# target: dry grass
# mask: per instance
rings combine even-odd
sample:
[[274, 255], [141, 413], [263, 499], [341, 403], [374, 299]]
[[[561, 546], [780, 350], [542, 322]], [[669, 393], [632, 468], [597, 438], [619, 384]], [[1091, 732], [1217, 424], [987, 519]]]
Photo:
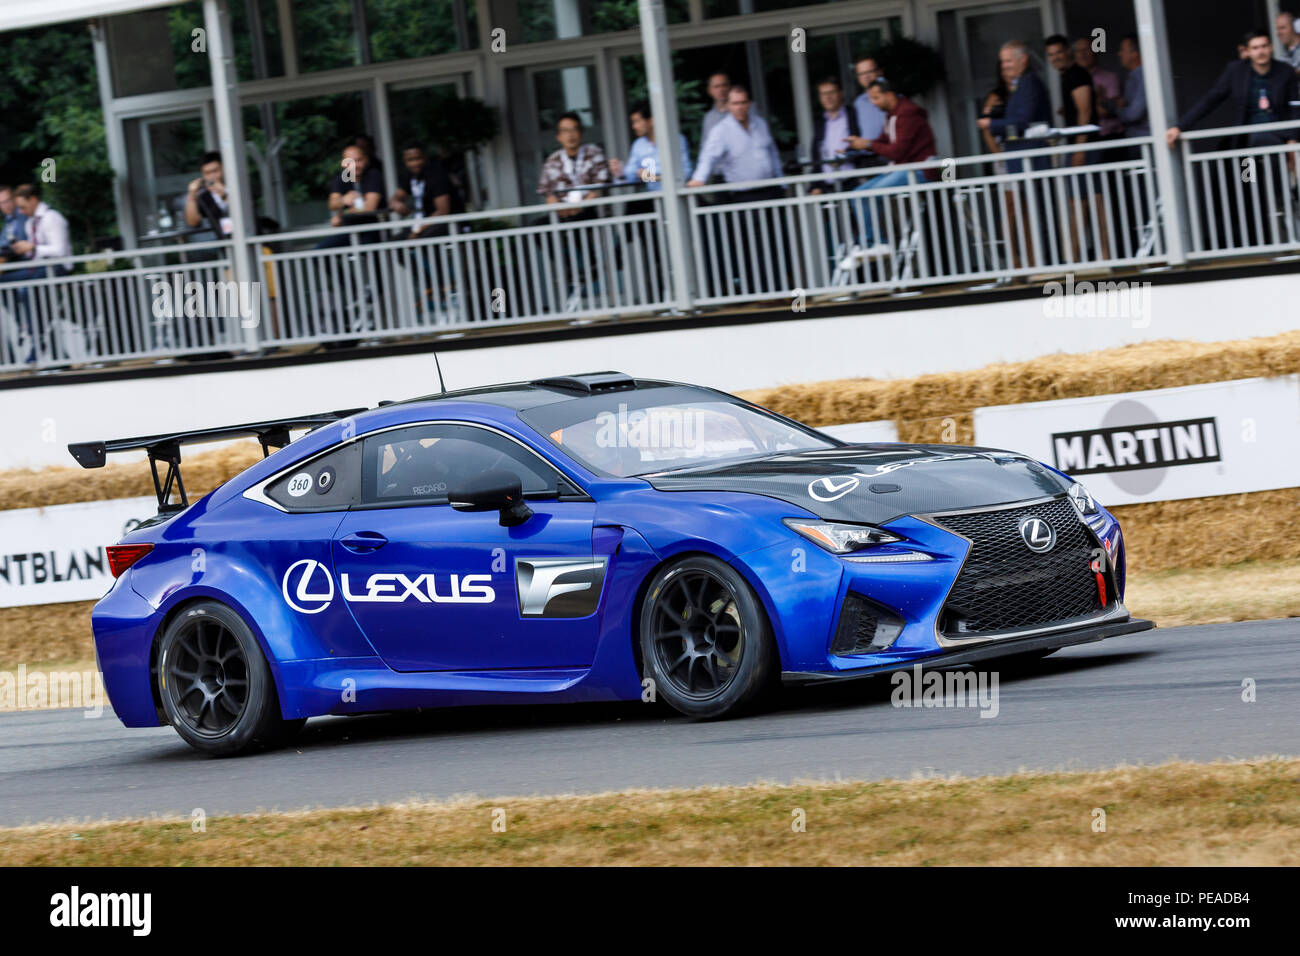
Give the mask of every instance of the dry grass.
[[[503, 798], [209, 818], [204, 833], [192, 832], [190, 819], [28, 827], [0, 830], [0, 865], [229, 865], [1084, 865], [1093, 866], [1300, 865], [1300, 758], [1272, 757], [1231, 763], [1167, 765], [1072, 773], [1026, 773], [1002, 777], [810, 783], [549, 797]], [[1105, 810], [1105, 833], [1092, 830], [1096, 808]], [[794, 832], [795, 811], [806, 813], [806, 832]], [[496, 809], [504, 811], [505, 832], [492, 829]]]
[[1250, 562], [1226, 568], [1200, 569], [1177, 569], [1149, 574], [1138, 574], [1129, 579], [1125, 601], [1133, 615], [1157, 621], [1161, 627], [1294, 617], [1300, 617], [1300, 560], [1283, 562]]

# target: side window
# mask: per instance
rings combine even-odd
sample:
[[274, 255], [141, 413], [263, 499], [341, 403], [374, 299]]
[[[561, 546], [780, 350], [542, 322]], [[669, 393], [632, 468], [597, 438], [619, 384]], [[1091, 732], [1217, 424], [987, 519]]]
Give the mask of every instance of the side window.
[[440, 504], [447, 502], [449, 489], [482, 472], [496, 469], [507, 470], [519, 475], [524, 493], [542, 494], [556, 492], [558, 473], [534, 453], [509, 438], [478, 427], [450, 424], [412, 426], [380, 433], [364, 439], [362, 475], [362, 502], [367, 505]]
[[354, 441], [292, 470], [267, 486], [267, 496], [291, 512], [312, 512], [344, 510], [360, 502], [361, 468], [361, 443]]

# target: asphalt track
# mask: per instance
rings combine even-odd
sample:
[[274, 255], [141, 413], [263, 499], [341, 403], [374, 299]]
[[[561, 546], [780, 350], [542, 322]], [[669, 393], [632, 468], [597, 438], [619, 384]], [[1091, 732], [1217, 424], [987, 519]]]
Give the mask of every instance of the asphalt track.
[[[999, 672], [999, 713], [990, 720], [976, 708], [893, 708], [889, 678], [786, 692], [772, 711], [732, 721], [694, 724], [646, 704], [479, 708], [311, 721], [294, 748], [246, 758], [217, 760], [193, 753], [169, 728], [125, 730], [109, 712], [94, 720], [75, 710], [0, 714], [0, 825], [71, 819], [188, 815], [197, 807], [210, 814], [360, 804], [475, 793], [485, 797], [809, 779], [873, 779], [930, 774], [991, 774], [1027, 769], [1088, 769], [1182, 758], [1198, 761], [1300, 752], [1300, 618], [1156, 630], [1063, 650], [1045, 660]], [[1255, 680], [1257, 701], [1242, 702], [1242, 681]]]

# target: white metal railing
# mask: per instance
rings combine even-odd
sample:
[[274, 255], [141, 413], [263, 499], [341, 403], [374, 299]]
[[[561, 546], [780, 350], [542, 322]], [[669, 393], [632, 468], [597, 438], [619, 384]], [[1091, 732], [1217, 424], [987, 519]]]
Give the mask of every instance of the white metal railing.
[[[586, 201], [366, 225], [345, 230], [324, 229], [257, 237], [259, 274], [265, 276], [260, 341], [275, 344], [383, 338], [432, 331], [440, 332], [549, 319], [577, 320], [658, 311], [671, 306], [666, 243], [658, 194], [639, 194], [633, 199], [607, 197]], [[413, 229], [430, 225], [442, 234], [411, 238]], [[560, 210], [578, 210], [585, 218], [566, 220], [558, 215]], [[346, 238], [346, 244], [320, 249], [319, 241]]]
[[[1129, 266], [1164, 260], [1164, 243], [1158, 211], [1150, 138], [1025, 150], [700, 188], [688, 192], [699, 304], [879, 289], [906, 289], [941, 283], [1009, 280], [1012, 276], [1083, 269]], [[908, 178], [898, 185], [858, 190], [851, 187], [888, 172]], [[1085, 166], [1050, 166], [1079, 153], [1089, 160]], [[728, 202], [731, 193], [766, 190], [750, 201]], [[706, 206], [700, 200], [709, 194], [723, 200]], [[1020, 166], [1019, 170], [998, 171], [1007, 162]]]
[[[210, 242], [153, 250], [132, 250], [0, 264], [0, 370], [27, 368], [36, 370], [144, 358], [158, 359], [242, 347], [243, 334], [238, 316], [223, 318], [221, 301], [209, 302], [208, 289], [221, 298], [232, 283], [229, 242]], [[194, 289], [189, 283], [199, 283], [203, 293], [202, 303], [193, 297]], [[186, 294], [190, 292], [191, 313], [201, 312], [186, 319]]]
[[[1182, 132], [1184, 186], [1187, 200], [1191, 241], [1188, 258], [1215, 258], [1253, 254], [1300, 252], [1300, 196], [1297, 192], [1297, 156], [1300, 146], [1285, 140], [1300, 138], [1300, 121], [1293, 121]], [[1227, 140], [1227, 148], [1193, 152], [1190, 144], [1215, 139]]]
[[[672, 277], [662, 194], [639, 193], [587, 201], [258, 236], [249, 240], [256, 296], [251, 316], [234, 315], [228, 307], [196, 316], [189, 290], [233, 285], [232, 243], [209, 242], [0, 265], [0, 372], [144, 359], [154, 360], [269, 346], [372, 340], [546, 321], [578, 321], [667, 311], [683, 304]], [[1158, 194], [1153, 152], [1165, 144], [1149, 138], [1075, 144], [685, 190], [682, 197], [694, 290], [688, 305], [704, 307], [799, 296], [911, 290], [939, 284], [1003, 283], [1014, 278], [1109, 267], [1125, 268], [1166, 261], [1164, 210], [1180, 205]], [[1300, 251], [1295, 144], [1247, 145], [1194, 153], [1191, 145], [1214, 137], [1297, 132], [1299, 123], [1184, 132], [1183, 167], [1193, 257], [1211, 258]], [[854, 191], [853, 186], [888, 171], [905, 178], [893, 186]], [[1077, 152], [1089, 158], [1083, 166], [1066, 165]], [[427, 226], [439, 231], [412, 237], [412, 229]]]

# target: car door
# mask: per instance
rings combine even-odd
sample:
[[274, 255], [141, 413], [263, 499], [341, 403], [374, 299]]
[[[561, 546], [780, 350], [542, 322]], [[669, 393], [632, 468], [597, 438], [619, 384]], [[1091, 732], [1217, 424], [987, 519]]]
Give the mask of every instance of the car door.
[[[401, 427], [365, 437], [362, 454], [362, 501], [344, 519], [335, 533], [332, 554], [342, 597], [367, 638], [388, 665], [398, 671], [576, 668], [592, 663], [597, 635], [596, 612], [604, 583], [606, 559], [592, 555], [594, 503], [536, 453], [517, 440], [488, 426], [443, 422]], [[447, 491], [467, 477], [498, 468], [518, 473], [532, 516], [520, 525], [502, 527], [499, 512], [457, 512], [447, 502]]]

